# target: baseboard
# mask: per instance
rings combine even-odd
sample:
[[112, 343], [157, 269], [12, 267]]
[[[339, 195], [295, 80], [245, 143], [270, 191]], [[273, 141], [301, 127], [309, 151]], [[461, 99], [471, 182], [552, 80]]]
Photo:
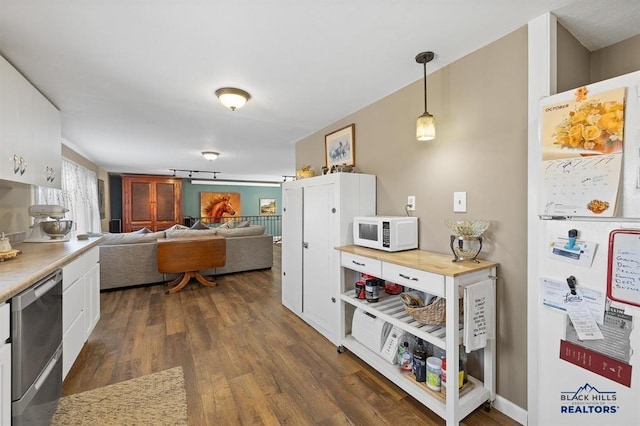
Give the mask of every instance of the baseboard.
[[496, 398], [492, 404], [493, 408], [501, 412], [514, 420], [518, 422], [522, 425], [527, 425], [528, 414], [526, 410], [516, 405], [510, 401], [504, 398], [499, 395], [496, 395]]

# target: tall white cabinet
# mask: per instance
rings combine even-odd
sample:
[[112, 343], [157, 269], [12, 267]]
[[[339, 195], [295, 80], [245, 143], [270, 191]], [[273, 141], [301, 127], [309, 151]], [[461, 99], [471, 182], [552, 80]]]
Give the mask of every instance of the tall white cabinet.
[[333, 248], [353, 243], [353, 217], [375, 215], [376, 211], [376, 177], [372, 175], [351, 173], [335, 173], [289, 182], [285, 182], [282, 187], [282, 303], [336, 345], [340, 345], [340, 254]]

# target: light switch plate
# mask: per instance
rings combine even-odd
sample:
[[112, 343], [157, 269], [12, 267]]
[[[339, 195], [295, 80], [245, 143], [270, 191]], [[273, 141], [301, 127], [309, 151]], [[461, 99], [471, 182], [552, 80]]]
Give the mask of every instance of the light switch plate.
[[467, 211], [466, 192], [454, 192], [454, 202], [453, 211], [456, 212], [465, 212]]

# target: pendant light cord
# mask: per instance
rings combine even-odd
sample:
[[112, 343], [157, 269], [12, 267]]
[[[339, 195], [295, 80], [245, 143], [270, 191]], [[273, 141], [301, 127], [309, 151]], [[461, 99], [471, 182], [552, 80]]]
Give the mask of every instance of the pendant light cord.
[[426, 114], [427, 112], [427, 88], [426, 69], [426, 60], [423, 64], [424, 76], [424, 100], [425, 108], [424, 110]]

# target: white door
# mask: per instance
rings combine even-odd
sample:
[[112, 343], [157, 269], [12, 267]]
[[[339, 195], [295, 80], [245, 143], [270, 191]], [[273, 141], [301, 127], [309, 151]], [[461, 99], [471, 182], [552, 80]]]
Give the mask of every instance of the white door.
[[288, 308], [298, 315], [302, 314], [303, 277], [302, 272], [303, 268], [302, 251], [303, 227], [303, 190], [300, 186], [291, 188], [283, 188], [282, 200], [283, 204], [282, 215], [282, 303]]
[[329, 338], [336, 335], [339, 313], [336, 295], [333, 290], [335, 284], [332, 280], [333, 264], [331, 260], [334, 255], [334, 238], [336, 217], [334, 196], [335, 184], [325, 184], [306, 187], [304, 194], [303, 280], [304, 284], [303, 299], [303, 311], [306, 318], [320, 328], [322, 333]]

